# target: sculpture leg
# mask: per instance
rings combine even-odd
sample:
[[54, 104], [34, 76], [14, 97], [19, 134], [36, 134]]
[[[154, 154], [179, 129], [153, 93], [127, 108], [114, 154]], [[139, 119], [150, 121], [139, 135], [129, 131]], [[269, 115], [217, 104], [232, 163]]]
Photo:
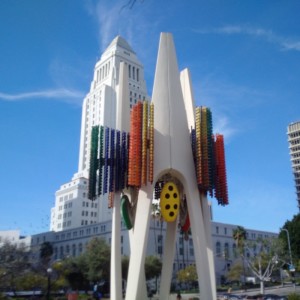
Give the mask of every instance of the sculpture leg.
[[167, 228], [166, 237], [164, 245], [164, 249], [163, 264], [161, 279], [160, 288], [160, 300], [164, 300], [168, 298], [170, 291], [171, 280], [172, 274], [174, 257], [175, 253], [176, 233], [177, 227], [177, 223], [176, 221], [174, 222], [168, 223]]
[[111, 271], [110, 282], [111, 300], [119, 300], [123, 299], [122, 296], [122, 283], [121, 260], [121, 226], [120, 203], [120, 194], [119, 192], [115, 194], [115, 198], [113, 210], [112, 223], [112, 229], [111, 252]]
[[131, 247], [131, 257], [129, 265], [127, 286], [126, 293], [126, 300], [135, 300], [146, 299], [146, 295], [140, 295], [143, 293], [145, 280], [144, 266], [146, 253], [148, 236], [149, 232], [149, 225], [151, 212], [152, 186], [147, 186], [140, 190], [139, 199], [137, 205], [134, 228], [134, 241]]
[[194, 189], [194, 190], [186, 188], [185, 189], [187, 196], [187, 201], [190, 219], [194, 248], [195, 257], [201, 298], [203, 300], [216, 300], [215, 282], [212, 282], [210, 273], [214, 271], [214, 264], [209, 260], [207, 248], [208, 248], [206, 235], [205, 228], [204, 218], [198, 191]]
[[206, 234], [207, 250], [208, 260], [210, 268], [209, 269], [210, 273], [209, 274], [213, 292], [214, 291], [216, 291], [216, 281], [214, 265], [214, 257], [212, 240], [211, 223], [211, 214], [206, 195], [201, 194], [201, 205], [203, 214], [205, 233]]

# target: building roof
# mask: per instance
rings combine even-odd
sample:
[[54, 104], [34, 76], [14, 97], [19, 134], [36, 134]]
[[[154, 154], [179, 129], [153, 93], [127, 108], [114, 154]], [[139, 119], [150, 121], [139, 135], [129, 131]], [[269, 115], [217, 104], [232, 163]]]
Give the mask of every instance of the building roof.
[[118, 35], [118, 37], [117, 35], [106, 49], [105, 52], [110, 48], [114, 46], [121, 47], [128, 51], [129, 51], [135, 54], [135, 53], [132, 48], [127, 42], [124, 38]]

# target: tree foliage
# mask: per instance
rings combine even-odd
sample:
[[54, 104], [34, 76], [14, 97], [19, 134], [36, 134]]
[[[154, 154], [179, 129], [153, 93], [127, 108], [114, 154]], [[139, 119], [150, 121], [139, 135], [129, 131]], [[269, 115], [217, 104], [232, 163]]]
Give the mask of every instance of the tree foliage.
[[240, 281], [240, 279], [243, 274], [243, 267], [241, 263], [242, 262], [237, 262], [233, 264], [228, 272], [227, 271], [226, 277], [228, 281]]
[[182, 283], [191, 283], [197, 281], [198, 279], [197, 271], [195, 265], [190, 265], [183, 269], [178, 271], [177, 274], [177, 280]]
[[[290, 241], [291, 250], [292, 256], [293, 261], [296, 262], [300, 260], [300, 213], [296, 215], [295, 215], [291, 221], [286, 221], [282, 228], [288, 230]], [[288, 237], [286, 232], [282, 230], [281, 230], [279, 234], [279, 238], [284, 242], [284, 248], [286, 252], [287, 254], [289, 250], [288, 245]]]
[[247, 240], [246, 230], [242, 227], [238, 226], [236, 230], [233, 231], [233, 237], [236, 242], [238, 250], [243, 262], [245, 262], [248, 268], [255, 277], [260, 281], [261, 291], [262, 295], [264, 292], [264, 282], [270, 279], [273, 270], [277, 268], [281, 261], [285, 260], [282, 244], [279, 239], [275, 238], [271, 238], [265, 239], [260, 238], [256, 240]]
[[150, 280], [150, 279], [158, 277], [160, 275], [162, 267], [162, 263], [161, 263], [160, 259], [155, 256], [147, 256], [145, 260], [145, 270], [146, 280]]
[[86, 251], [82, 255], [82, 263], [85, 263], [87, 267], [87, 279], [94, 282], [98, 281], [103, 280], [109, 281], [110, 275], [110, 247], [106, 243], [104, 239], [98, 238], [94, 238], [87, 244]]
[[10, 242], [5, 242], [0, 249], [0, 287], [3, 288], [9, 287], [16, 286], [17, 282], [17, 278], [23, 276], [30, 268], [29, 257], [29, 253], [26, 249], [24, 245], [17, 246], [17, 245], [9, 243]]
[[36, 267], [39, 267], [44, 274], [47, 275], [47, 270], [50, 266], [50, 262], [53, 254], [53, 247], [51, 243], [49, 242], [45, 242], [41, 244], [39, 252], [39, 258], [40, 256], [39, 265]]
[[246, 232], [245, 228], [241, 226], [237, 226], [237, 228], [233, 230], [233, 237], [236, 243], [238, 250], [242, 253], [243, 253], [244, 245], [246, 238]]

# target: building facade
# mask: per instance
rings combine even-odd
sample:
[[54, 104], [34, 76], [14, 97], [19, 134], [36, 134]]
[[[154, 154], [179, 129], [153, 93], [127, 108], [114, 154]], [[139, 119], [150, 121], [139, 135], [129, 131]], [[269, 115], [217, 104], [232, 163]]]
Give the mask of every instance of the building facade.
[[300, 211], [300, 121], [296, 122], [295, 122], [288, 125], [287, 133], [288, 137], [289, 149], [290, 154], [293, 173], [296, 191], [296, 194], [298, 206], [298, 207]]
[[95, 66], [94, 73], [89, 92], [83, 100], [80, 141], [78, 171], [73, 177], [71, 181], [61, 185], [60, 189], [55, 193], [55, 204], [51, 211], [50, 231], [60, 231], [105, 221], [111, 219], [111, 212], [108, 208], [107, 196], [101, 196], [92, 203], [87, 197], [89, 164], [90, 160], [91, 131], [93, 126], [100, 125], [106, 126], [112, 128], [116, 128], [116, 102], [118, 95], [118, 84], [120, 62], [125, 62], [128, 69], [130, 106], [134, 105], [139, 100], [148, 100], [143, 67], [130, 45], [121, 37], [117, 36], [106, 49]]
[[[99, 223], [83, 226], [58, 232], [47, 232], [34, 235], [31, 238], [31, 247], [34, 259], [38, 259], [40, 246], [45, 242], [50, 242], [54, 250], [53, 261], [61, 259], [70, 256], [75, 257], [84, 252], [89, 241], [96, 237], [103, 238], [109, 246], [111, 243], [112, 221], [107, 221]], [[214, 256], [216, 280], [219, 285], [226, 274], [237, 258], [236, 244], [233, 238], [233, 232], [237, 227], [237, 225], [227, 224], [216, 222], [211, 222], [212, 239]], [[190, 265], [195, 264], [195, 256], [198, 254], [194, 252], [192, 235], [182, 235], [178, 230], [176, 241], [176, 246], [173, 267], [173, 280], [176, 281], [176, 273], [180, 270]], [[166, 223], [153, 218], [150, 224], [149, 236], [147, 246], [147, 255], [154, 255], [160, 258], [164, 255], [164, 245], [166, 233]], [[121, 252], [123, 256], [130, 256], [129, 233], [125, 225], [122, 221], [121, 230]], [[248, 229], [246, 229], [247, 239], [252, 240], [259, 238], [268, 238], [277, 237], [278, 234], [270, 232]]]

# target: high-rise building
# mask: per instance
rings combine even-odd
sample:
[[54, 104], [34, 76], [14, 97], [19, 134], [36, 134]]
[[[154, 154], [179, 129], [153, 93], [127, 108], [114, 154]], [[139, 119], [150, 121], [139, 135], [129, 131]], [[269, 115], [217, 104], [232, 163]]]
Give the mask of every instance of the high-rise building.
[[93, 126], [100, 125], [106, 126], [112, 128], [116, 128], [116, 102], [118, 95], [118, 88], [119, 70], [120, 62], [124, 62], [128, 69], [130, 106], [134, 105], [139, 100], [148, 100], [143, 67], [130, 45], [121, 37], [117, 36], [106, 49], [95, 66], [93, 79], [91, 83], [90, 90], [83, 101], [80, 142], [78, 171], [73, 177], [71, 181], [62, 185], [56, 193], [55, 205], [51, 210], [51, 219], [50, 230], [55, 231], [60, 231], [100, 222], [106, 221], [111, 219], [111, 213], [108, 207], [107, 196], [101, 196], [93, 202], [87, 199], [88, 189], [88, 176], [90, 157], [90, 147], [91, 131]]
[[293, 172], [296, 190], [297, 199], [299, 210], [300, 208], [300, 121], [296, 122], [295, 122], [288, 125], [288, 129], [287, 133], [288, 135], [289, 149], [290, 153]]

